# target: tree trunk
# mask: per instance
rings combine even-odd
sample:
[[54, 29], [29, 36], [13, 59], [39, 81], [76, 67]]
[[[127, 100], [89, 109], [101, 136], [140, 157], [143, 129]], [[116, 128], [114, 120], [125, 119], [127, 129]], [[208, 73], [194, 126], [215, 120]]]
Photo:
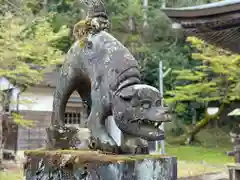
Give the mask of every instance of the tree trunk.
[[198, 123], [196, 125], [191, 132], [187, 134], [185, 141], [186, 146], [187, 145], [191, 144], [194, 140], [196, 134], [200, 132], [204, 127], [206, 127], [211, 119], [207, 117], [206, 117], [203, 119]]
[[192, 130], [192, 131], [187, 134], [185, 140], [184, 144], [188, 145], [192, 143], [193, 142], [196, 135], [204, 128], [213, 120], [217, 121], [218, 119], [218, 117], [222, 111], [224, 107], [224, 105], [222, 104], [219, 109], [218, 113], [216, 115], [210, 116], [209, 116], [206, 111], [205, 114], [205, 118], [199, 121], [196, 125]]
[[193, 128], [196, 124], [197, 116], [197, 112], [195, 108], [192, 109], [193, 113], [192, 118], [192, 122]]

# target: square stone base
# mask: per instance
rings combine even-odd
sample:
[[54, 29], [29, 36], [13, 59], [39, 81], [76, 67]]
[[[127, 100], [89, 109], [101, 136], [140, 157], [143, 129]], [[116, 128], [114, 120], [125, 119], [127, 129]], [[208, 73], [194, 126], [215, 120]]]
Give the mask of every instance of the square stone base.
[[27, 154], [28, 161], [25, 166], [24, 170], [25, 174], [25, 180], [86, 180], [177, 180], [177, 159], [174, 157], [163, 156], [157, 155], [138, 155], [134, 156], [124, 155], [111, 155], [101, 154], [95, 151], [91, 152], [90, 151], [86, 152], [81, 151], [72, 153], [68, 152], [55, 153], [57, 152], [34, 153]]

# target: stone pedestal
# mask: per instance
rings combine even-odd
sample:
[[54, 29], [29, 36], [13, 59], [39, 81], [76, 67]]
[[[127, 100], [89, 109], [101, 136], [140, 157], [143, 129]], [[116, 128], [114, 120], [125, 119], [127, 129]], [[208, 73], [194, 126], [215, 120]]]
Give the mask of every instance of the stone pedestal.
[[177, 180], [177, 161], [175, 157], [162, 157], [158, 155], [138, 155], [134, 156], [126, 155], [110, 155], [102, 154], [98, 152], [94, 151], [89, 151], [84, 151], [43, 151], [39, 152], [39, 151], [26, 152], [25, 154], [28, 159], [24, 167], [25, 180], [91, 180]]

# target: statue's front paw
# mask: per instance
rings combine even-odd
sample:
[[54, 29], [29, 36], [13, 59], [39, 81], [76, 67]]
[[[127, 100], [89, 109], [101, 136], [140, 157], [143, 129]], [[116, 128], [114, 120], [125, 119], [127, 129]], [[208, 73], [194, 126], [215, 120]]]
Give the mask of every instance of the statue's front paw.
[[149, 148], [144, 146], [143, 147], [139, 146], [135, 148], [132, 150], [133, 153], [138, 154], [149, 154]]
[[139, 154], [149, 154], [149, 148], [146, 146], [122, 146], [120, 152], [123, 154], [130, 154], [134, 155]]
[[90, 143], [89, 148], [91, 149], [100, 150], [104, 152], [108, 152], [118, 154], [119, 152], [119, 148], [116, 143], [113, 139], [106, 138], [100, 139], [102, 138], [92, 136], [90, 140]]
[[132, 137], [125, 136], [125, 142], [121, 147], [121, 153], [126, 154], [149, 154], [148, 142], [145, 140], [140, 138]]

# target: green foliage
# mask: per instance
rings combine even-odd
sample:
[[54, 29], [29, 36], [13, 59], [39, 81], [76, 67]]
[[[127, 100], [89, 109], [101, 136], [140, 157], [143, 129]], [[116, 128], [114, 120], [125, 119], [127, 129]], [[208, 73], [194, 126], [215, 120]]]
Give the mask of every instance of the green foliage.
[[208, 44], [194, 37], [191, 37], [188, 39], [191, 44], [193, 48], [197, 49], [198, 52], [192, 53], [192, 61], [199, 61], [198, 65], [193, 68], [185, 68], [181, 70], [176, 70], [173, 72], [177, 74], [176, 81], [177, 86], [172, 90], [166, 93], [171, 97], [167, 98], [167, 103], [186, 102], [191, 102], [193, 101], [202, 104], [206, 104], [213, 101], [217, 101], [221, 103], [228, 103], [232, 101], [240, 99], [239, 88], [238, 90], [239, 84], [240, 56], [229, 52]]
[[[144, 12], [142, 4], [142, 1], [133, 1], [129, 0], [119, 1], [107, 0], [107, 7], [110, 13], [112, 25], [112, 32], [134, 55], [139, 62], [141, 68], [142, 76], [143, 81], [151, 85], [158, 86], [158, 66], [159, 60], [165, 61], [164, 62], [165, 69], [170, 68], [178, 68], [187, 65], [190, 55], [188, 46], [184, 44], [184, 40], [182, 32], [176, 31], [171, 28], [171, 21], [159, 9], [161, 2], [159, 1], [155, 3], [150, 2], [147, 11], [147, 18], [146, 20], [148, 25], [145, 27], [143, 26], [144, 22]], [[171, 74], [166, 78], [164, 82], [164, 86], [167, 90], [172, 89], [173, 80], [175, 75]], [[133, 25], [135, 31], [130, 30]]]
[[[63, 52], [55, 47], [54, 48], [54, 43], [68, 34], [69, 29], [65, 26], [62, 26], [55, 32], [50, 20], [54, 18], [52, 13], [42, 14], [41, 3], [36, 1], [22, 1], [21, 3], [17, 2], [4, 1], [1, 6], [5, 7], [0, 10], [1, 13], [0, 18], [0, 47], [1, 45], [0, 54], [0, 77], [5, 77], [11, 81], [12, 83], [25, 88], [29, 85], [33, 85], [39, 83], [42, 79], [43, 74], [51, 66], [61, 63], [63, 59]], [[16, 113], [12, 113], [13, 119], [20, 125], [31, 128], [35, 125], [34, 121], [26, 120], [20, 115]], [[0, 94], [7, 95], [6, 92], [1, 91]], [[1, 105], [8, 103], [4, 99]]]
[[[41, 76], [44, 71], [45, 67], [58, 63], [62, 61], [62, 52], [51, 46], [51, 43], [55, 41], [62, 36], [68, 32], [66, 28], [62, 27], [58, 33], [54, 33], [52, 28], [46, 17], [35, 19], [35, 23], [29, 25], [25, 23], [25, 19], [14, 15], [10, 13], [6, 13], [5, 15], [0, 17], [0, 43], [1, 47], [0, 54], [0, 62], [1, 66], [0, 71], [0, 76], [4, 76], [13, 80], [18, 84], [35, 84], [41, 80]], [[40, 70], [39, 67], [43, 67]]]
[[[32, 0], [26, 0], [20, 1], [12, 0], [8, 1], [2, 0], [0, 11], [1, 15], [0, 36], [0, 42], [1, 46], [0, 55], [1, 68], [0, 69], [0, 76], [5, 76], [14, 80], [19, 84], [31, 84], [39, 82], [47, 66], [61, 62], [62, 56], [66, 53], [73, 42], [72, 29], [75, 23], [84, 18], [86, 14], [82, 5], [79, 0], [48, 0], [45, 6], [42, 1]], [[191, 82], [200, 82], [197, 85], [203, 92], [204, 100], [209, 101], [209, 96], [205, 96], [211, 86], [212, 90], [216, 87], [212, 82], [201, 87], [201, 79], [206, 78], [205, 74], [200, 70], [195, 71], [194, 67], [202, 68], [197, 60], [192, 60], [191, 54], [195, 47], [191, 47], [186, 43], [181, 31], [171, 29], [171, 22], [160, 9], [164, 0], [157, 0], [149, 1], [148, 9], [144, 10], [141, 0], [105, 0], [112, 25], [112, 32], [134, 55], [139, 62], [141, 69], [143, 82], [158, 87], [158, 63], [162, 59], [166, 71], [170, 66], [173, 70], [164, 80], [164, 91], [168, 91], [170, 94], [177, 90], [179, 96], [174, 96], [186, 100], [194, 100], [198, 93], [197, 91], [189, 94], [181, 93], [178, 87], [188, 85], [181, 91], [188, 91], [192, 89]], [[217, 0], [171, 0], [167, 1], [167, 7], [178, 7], [196, 5], [217, 1]], [[189, 115], [190, 110], [187, 104], [183, 104], [182, 114]], [[44, 69], [32, 69], [31, 66], [42, 66]], [[185, 69], [188, 76], [179, 73], [179, 71]], [[234, 89], [239, 89], [240, 85], [238, 83]], [[143, 26], [145, 20], [148, 26]], [[147, 19], [143, 16], [146, 11]], [[9, 68], [15, 71], [8, 71]], [[132, 31], [130, 27], [134, 27]], [[210, 99], [214, 99], [213, 95]]]
[[31, 128], [36, 127], [36, 122], [33, 120], [27, 120], [25, 119], [20, 115], [16, 113], [12, 113], [12, 116], [15, 122], [20, 125], [27, 128]]

